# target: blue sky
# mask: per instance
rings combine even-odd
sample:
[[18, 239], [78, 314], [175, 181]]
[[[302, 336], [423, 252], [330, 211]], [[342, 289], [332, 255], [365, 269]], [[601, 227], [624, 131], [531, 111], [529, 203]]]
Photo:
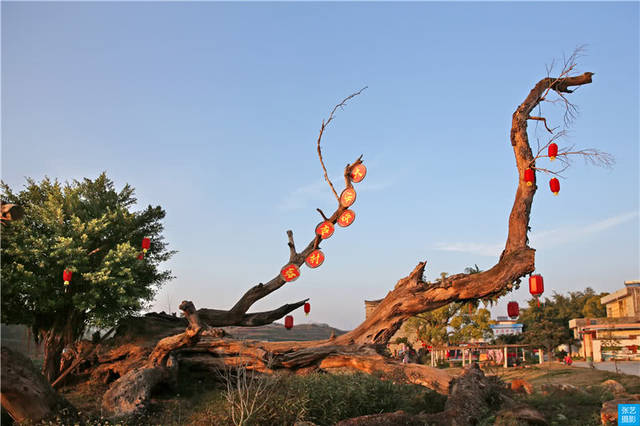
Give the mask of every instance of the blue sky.
[[[338, 113], [323, 137], [324, 159], [335, 184], [342, 190], [341, 169], [362, 154], [370, 173], [357, 187], [356, 222], [323, 243], [326, 261], [317, 271], [303, 267], [301, 278], [259, 302], [254, 308], [260, 310], [311, 297], [312, 316], [296, 312], [296, 322], [325, 322], [344, 329], [356, 326], [364, 317], [363, 299], [381, 298], [420, 261], [427, 259], [430, 280], [443, 272], [456, 273], [473, 264], [488, 270], [497, 260], [506, 240], [507, 220], [518, 180], [509, 135], [512, 113], [552, 61], [586, 43], [579, 71], [595, 71], [594, 82], [570, 96], [581, 112], [561, 146], [602, 149], [617, 159], [612, 170], [589, 166], [578, 158], [566, 173], [559, 197], [551, 195], [543, 175], [533, 204], [531, 245], [537, 249], [536, 270], [545, 276], [546, 295], [591, 287], [599, 291], [615, 291], [627, 280], [640, 278], [639, 254], [638, 3], [14, 3], [2, 2], [2, 179], [15, 188], [24, 184], [26, 175], [40, 180], [45, 175], [63, 180], [95, 177], [104, 169], [120, 188], [125, 182], [134, 185], [140, 205], [158, 204], [166, 208], [166, 238], [179, 253], [167, 264], [177, 278], [160, 291], [154, 309], [173, 311], [182, 299], [193, 300], [197, 307], [229, 308], [248, 287], [274, 277], [288, 259], [285, 230], [293, 229], [298, 246], [308, 243], [320, 218], [315, 208], [332, 211], [336, 203], [324, 179], [314, 146], [321, 122], [341, 99], [365, 86], [369, 88]], [[502, 315], [509, 299], [523, 302], [529, 297], [526, 285], [505, 298], [493, 312]], [[542, 113], [555, 125], [561, 125], [561, 110], [546, 104]], [[531, 122], [530, 140], [546, 140], [545, 130]]]

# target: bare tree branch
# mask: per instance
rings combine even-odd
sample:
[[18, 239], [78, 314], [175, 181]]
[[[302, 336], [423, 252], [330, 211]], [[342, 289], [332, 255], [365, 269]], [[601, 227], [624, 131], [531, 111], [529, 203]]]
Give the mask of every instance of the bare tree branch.
[[325, 179], [328, 183], [336, 199], [339, 203], [339, 197], [328, 175], [323, 159], [321, 149], [321, 139], [324, 132], [326, 128], [329, 124], [334, 118], [335, 111], [339, 108], [343, 108], [347, 102], [356, 96], [360, 95], [367, 88], [366, 86], [354, 93], [345, 98], [338, 104], [334, 107], [329, 116], [327, 120], [323, 120], [317, 141], [317, 150], [319, 158], [324, 174]]

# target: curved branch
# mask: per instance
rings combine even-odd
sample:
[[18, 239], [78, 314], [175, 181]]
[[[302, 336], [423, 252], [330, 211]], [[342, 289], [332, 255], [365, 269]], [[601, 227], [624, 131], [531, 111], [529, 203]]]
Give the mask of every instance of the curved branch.
[[459, 274], [446, 278], [436, 283], [425, 283], [422, 278], [426, 263], [421, 261], [410, 274], [398, 282], [393, 290], [382, 300], [374, 311], [362, 324], [352, 331], [337, 338], [335, 344], [358, 343], [386, 344], [407, 318], [420, 313], [432, 310], [450, 303], [471, 300], [505, 294], [524, 276], [535, 271], [535, 250], [528, 246], [528, 233], [531, 207], [537, 185], [527, 186], [524, 180], [524, 170], [535, 164], [527, 133], [527, 120], [531, 118], [530, 113], [539, 103], [544, 94], [550, 90], [569, 93], [568, 87], [591, 83], [593, 73], [586, 72], [582, 76], [559, 78], [544, 78], [537, 83], [513, 114], [511, 137], [518, 173], [520, 178], [509, 220], [508, 235], [505, 247], [497, 264], [487, 271], [475, 274]]
[[338, 104], [334, 107], [329, 116], [327, 120], [323, 120], [317, 141], [317, 150], [319, 158], [324, 174], [325, 179], [328, 183], [336, 199], [339, 203], [339, 197], [328, 175], [323, 159], [321, 149], [321, 139], [325, 129], [328, 124], [334, 119], [334, 114], [338, 108], [343, 108], [349, 100], [362, 93], [362, 92], [368, 88], [365, 86], [357, 92], [350, 95], [344, 99]]

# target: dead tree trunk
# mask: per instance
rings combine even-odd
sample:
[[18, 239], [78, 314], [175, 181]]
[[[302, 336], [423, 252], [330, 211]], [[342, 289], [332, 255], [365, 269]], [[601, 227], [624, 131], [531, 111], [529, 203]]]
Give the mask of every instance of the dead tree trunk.
[[[528, 186], [524, 179], [525, 169], [535, 168], [535, 158], [530, 147], [527, 132], [527, 121], [534, 118], [529, 115], [551, 90], [559, 94], [571, 93], [568, 87], [591, 83], [592, 72], [570, 78], [564, 73], [558, 78], [546, 78], [537, 83], [513, 115], [511, 138], [519, 179], [514, 202], [509, 219], [508, 238], [498, 263], [490, 269], [482, 273], [453, 275], [435, 283], [424, 282], [422, 278], [426, 262], [420, 262], [408, 276], [399, 280], [370, 316], [357, 328], [335, 339], [310, 342], [242, 342], [222, 337], [209, 327], [268, 324], [303, 305], [305, 301], [285, 305], [273, 311], [247, 314], [253, 304], [285, 284], [285, 280], [279, 275], [265, 284], [261, 283], [249, 289], [229, 311], [206, 309], [196, 310], [191, 302], [184, 302], [181, 306], [189, 325], [185, 332], [161, 340], [144, 360], [140, 360], [138, 368], [120, 378], [105, 395], [102, 407], [109, 412], [121, 414], [130, 413], [144, 406], [154, 385], [171, 376], [175, 357], [185, 359], [190, 357], [213, 367], [244, 364], [253, 369], [268, 372], [279, 369], [304, 371], [345, 367], [369, 372], [378, 371], [390, 376], [404, 371], [409, 381], [422, 384], [443, 393], [448, 391], [451, 377], [443, 371], [420, 365], [400, 365], [384, 357], [376, 350], [384, 346], [407, 318], [455, 302], [464, 302], [503, 295], [519, 284], [521, 278], [535, 270], [535, 250], [529, 247], [527, 235], [533, 198], [537, 188], [535, 184]], [[338, 201], [338, 208], [329, 218], [319, 211], [323, 218], [335, 224], [341, 214], [346, 210], [326, 173], [320, 149], [320, 140], [336, 109], [342, 106], [358, 92], [337, 105], [322, 125], [318, 139], [318, 151], [327, 181]], [[322, 240], [318, 235], [300, 252], [296, 251], [292, 231], [287, 231], [290, 251], [289, 262], [300, 266]], [[351, 171], [362, 162], [359, 157], [353, 164], [346, 166], [344, 173], [346, 188], [352, 188]]]
[[66, 408], [73, 414], [73, 407], [64, 398], [57, 394], [45, 379], [34, 367], [31, 361], [24, 356], [3, 346], [1, 352], [2, 356], [1, 363], [1, 399], [2, 405], [14, 420], [20, 422], [27, 421], [36, 422], [54, 415]]

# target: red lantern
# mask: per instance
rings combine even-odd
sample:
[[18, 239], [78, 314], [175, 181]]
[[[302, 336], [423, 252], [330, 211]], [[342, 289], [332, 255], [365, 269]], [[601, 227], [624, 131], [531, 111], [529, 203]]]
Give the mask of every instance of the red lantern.
[[340, 198], [340, 205], [346, 208], [349, 207], [355, 202], [356, 198], [356, 193], [354, 189], [352, 188], [347, 188], [341, 193]]
[[142, 253], [140, 253], [137, 258], [140, 260], [143, 260], [144, 256], [144, 254]]
[[304, 305], [304, 309], [305, 315], [309, 315], [310, 311], [311, 307], [310, 309], [310, 303], [308, 302], [307, 301]]
[[[544, 288], [544, 284], [542, 275], [531, 275], [529, 279], [529, 289], [531, 294], [537, 299], [539, 295], [543, 294]], [[538, 301], [538, 306], [540, 306], [539, 299]]]
[[283, 279], [287, 282], [291, 282], [296, 280], [300, 275], [300, 272], [298, 267], [294, 264], [289, 264], [287, 265], [281, 269], [280, 274]]
[[533, 183], [535, 179], [534, 170], [530, 168], [524, 170], [524, 181], [526, 182], [527, 186], [532, 186]]
[[551, 192], [553, 192], [553, 194], [557, 196], [559, 192], [560, 188], [560, 184], [558, 179], [556, 178], [552, 178], [549, 183]]
[[316, 227], [316, 234], [320, 236], [323, 239], [327, 239], [332, 236], [334, 232], [334, 228], [333, 224], [329, 221], [325, 221], [321, 223]]
[[519, 306], [517, 302], [513, 301], [512, 301], [508, 303], [507, 308], [507, 312], [509, 317], [513, 319], [517, 318], [519, 315]]
[[291, 329], [293, 326], [293, 316], [289, 315], [288, 314], [285, 318], [285, 328], [287, 329]]
[[356, 213], [351, 210], [345, 210], [339, 217], [337, 221], [338, 225], [342, 227], [346, 227], [350, 225], [355, 219], [355, 214]]
[[142, 241], [142, 245], [143, 253], [145, 253], [149, 250], [150, 246], [150, 239], [145, 237]]
[[363, 163], [358, 165], [354, 167], [353, 167], [350, 174], [350, 178], [354, 183], [358, 183], [362, 181], [366, 175], [367, 170]]
[[72, 271], [70, 270], [66, 270], [66, 268], [63, 272], [64, 289], [65, 293], [68, 291], [68, 287], [72, 278]]
[[556, 143], [551, 143], [548, 148], [548, 155], [551, 161], [555, 160], [556, 156], [557, 158], [558, 151], [558, 147]]
[[313, 251], [306, 257], [305, 261], [306, 265], [310, 267], [311, 268], [316, 268], [320, 266], [324, 261], [325, 257], [323, 253], [320, 249], [317, 249]]

